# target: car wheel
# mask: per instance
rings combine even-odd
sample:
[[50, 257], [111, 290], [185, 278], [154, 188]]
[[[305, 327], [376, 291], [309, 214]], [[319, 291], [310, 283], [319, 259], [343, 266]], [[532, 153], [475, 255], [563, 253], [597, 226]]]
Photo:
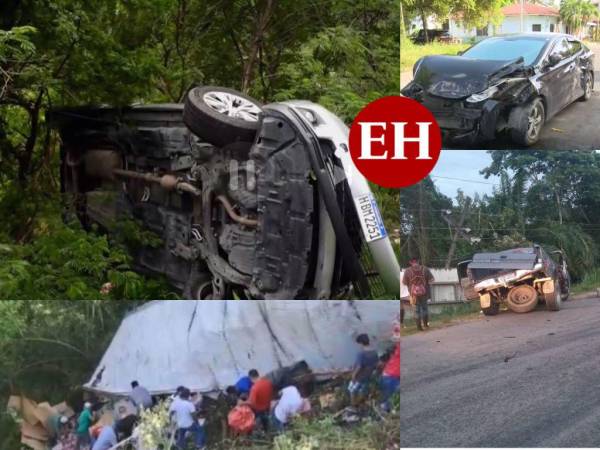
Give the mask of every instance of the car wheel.
[[514, 312], [519, 313], [526, 313], [532, 311], [536, 306], [538, 302], [538, 293], [532, 286], [525, 284], [511, 288], [506, 299], [509, 309]]
[[260, 103], [254, 99], [240, 92], [227, 88], [207, 86], [209, 87], [197, 87], [190, 90], [185, 99], [183, 114], [183, 121], [190, 130], [199, 137], [214, 145], [224, 146], [237, 141], [253, 142], [261, 121], [262, 108]]
[[592, 96], [594, 80], [592, 72], [588, 72], [584, 80], [584, 93], [580, 99], [582, 101], [588, 101]]
[[555, 281], [553, 281], [554, 289], [552, 293], [544, 294], [545, 301], [547, 310], [552, 311], [556, 311], [560, 310], [561, 302], [562, 298], [559, 284]]
[[539, 140], [545, 120], [545, 108], [541, 98], [537, 97], [525, 106], [513, 109], [510, 114], [509, 123], [514, 124], [511, 130], [511, 138], [515, 143], [526, 146], [530, 146], [534, 144]]
[[482, 311], [484, 315], [489, 316], [494, 316], [498, 314], [500, 308], [500, 304], [497, 302], [492, 301], [490, 307], [486, 308], [482, 308]]

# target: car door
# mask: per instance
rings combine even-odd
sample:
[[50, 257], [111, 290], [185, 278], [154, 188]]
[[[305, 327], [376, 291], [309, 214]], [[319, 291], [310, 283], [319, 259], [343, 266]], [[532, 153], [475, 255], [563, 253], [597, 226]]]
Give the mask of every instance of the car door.
[[569, 50], [572, 61], [569, 65], [573, 65], [573, 73], [571, 89], [571, 103], [581, 97], [584, 93], [583, 81], [583, 68], [580, 60], [582, 53], [582, 46], [581, 42], [575, 39], [568, 39]]
[[468, 265], [472, 260], [468, 260], [461, 262], [457, 265], [457, 271], [460, 285], [463, 291], [463, 294], [466, 300], [473, 300], [479, 298], [479, 294], [475, 291], [473, 283], [468, 274]]
[[544, 96], [546, 100], [546, 116], [551, 117], [562, 109], [572, 101], [572, 94], [575, 72], [575, 65], [571, 56], [569, 43], [566, 38], [559, 38], [541, 63], [541, 74], [539, 78], [541, 82], [541, 92]]

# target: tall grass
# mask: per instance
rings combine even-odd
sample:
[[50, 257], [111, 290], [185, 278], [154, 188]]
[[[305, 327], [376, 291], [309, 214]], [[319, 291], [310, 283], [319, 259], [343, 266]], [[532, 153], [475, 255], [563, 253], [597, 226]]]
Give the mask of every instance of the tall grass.
[[580, 282], [579, 282], [572, 287], [571, 291], [573, 294], [584, 293], [582, 292], [592, 291], [600, 287], [600, 268], [596, 268], [592, 270], [587, 272], [586, 272]]
[[471, 45], [467, 43], [453, 44], [435, 42], [423, 45], [414, 44], [408, 37], [402, 38], [400, 49], [400, 65], [401, 71], [411, 70], [415, 62], [423, 56], [441, 54], [450, 55], [455, 55], [460, 51], [464, 50]]

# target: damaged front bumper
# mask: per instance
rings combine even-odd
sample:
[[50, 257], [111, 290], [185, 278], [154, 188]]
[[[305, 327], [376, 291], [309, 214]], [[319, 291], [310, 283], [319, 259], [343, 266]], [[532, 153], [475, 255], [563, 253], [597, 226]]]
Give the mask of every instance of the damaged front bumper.
[[429, 95], [415, 98], [432, 112], [441, 130], [444, 142], [459, 145], [470, 145], [494, 139], [497, 131], [503, 127], [506, 121], [503, 117], [504, 105], [498, 100], [490, 99], [477, 103], [470, 103], [463, 100], [454, 100]]

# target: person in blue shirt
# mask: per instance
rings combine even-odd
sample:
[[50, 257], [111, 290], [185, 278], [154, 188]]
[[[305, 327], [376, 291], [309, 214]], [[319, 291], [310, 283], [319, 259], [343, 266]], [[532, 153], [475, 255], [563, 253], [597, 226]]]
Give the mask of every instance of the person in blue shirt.
[[248, 375], [242, 377], [236, 382], [235, 387], [239, 395], [244, 394], [249, 394], [253, 384], [255, 380], [259, 379], [259, 372], [255, 369], [251, 369], [248, 373]]

